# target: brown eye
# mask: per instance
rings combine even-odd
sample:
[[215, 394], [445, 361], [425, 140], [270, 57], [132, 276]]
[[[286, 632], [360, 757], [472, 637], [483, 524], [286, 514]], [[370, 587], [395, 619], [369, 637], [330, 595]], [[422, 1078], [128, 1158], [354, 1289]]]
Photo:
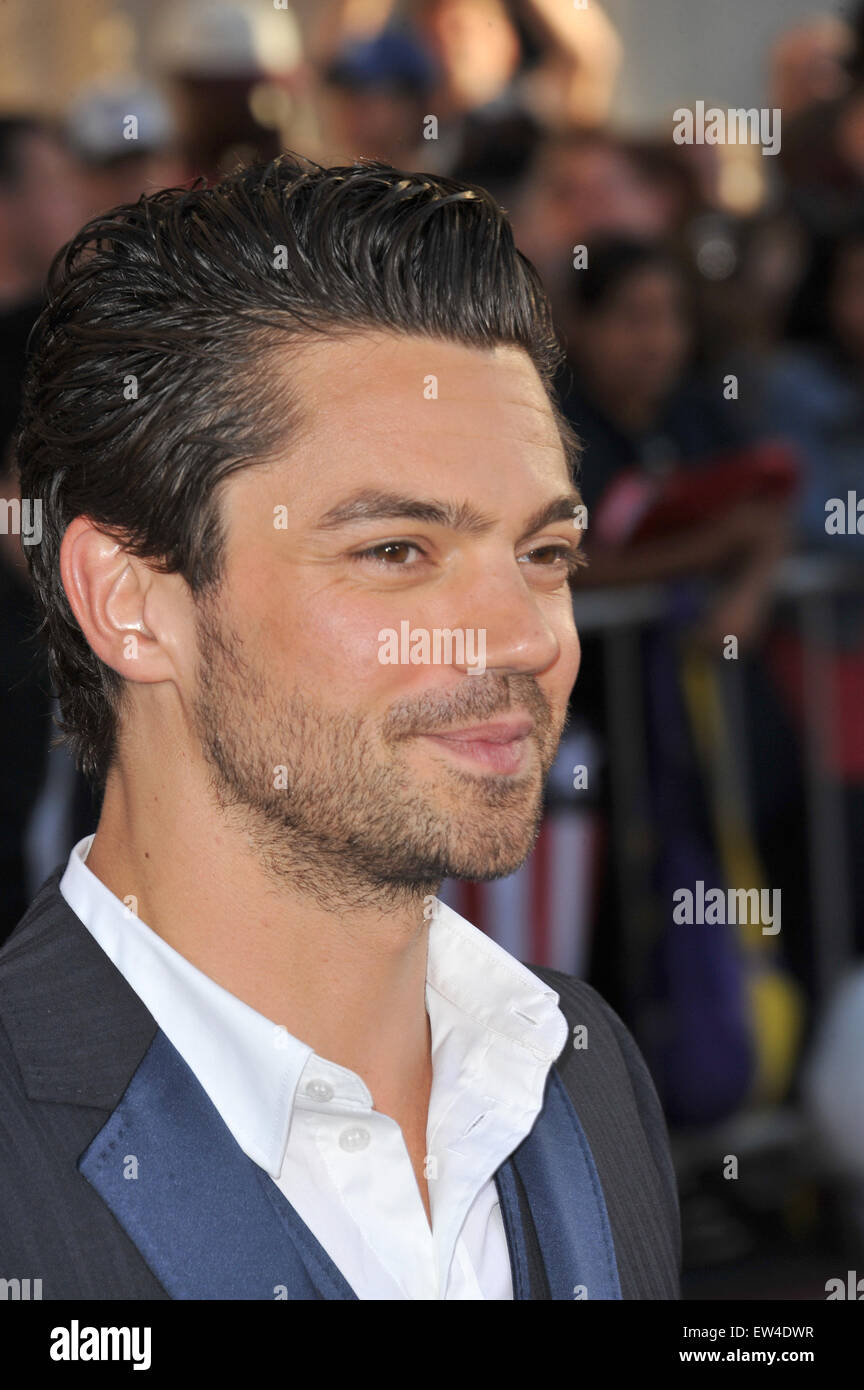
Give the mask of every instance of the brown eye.
[[521, 558], [548, 568], [561, 565], [567, 568], [575, 567], [582, 563], [582, 557], [573, 547], [566, 545], [549, 545], [537, 547]]
[[407, 551], [412, 548], [405, 543], [393, 542], [377, 548], [379, 557], [394, 561], [400, 558], [404, 559]]
[[565, 563], [567, 556], [564, 547], [546, 546], [537, 548], [529, 553], [528, 558], [532, 558], [536, 561], [538, 556], [546, 559], [540, 559], [539, 563], [550, 566], [556, 563]]
[[520, 563], [526, 561], [535, 570], [548, 572], [535, 579], [537, 583], [551, 584], [558, 588], [566, 584], [573, 588], [578, 571], [587, 565], [587, 558], [581, 549], [569, 544], [550, 544], [536, 547], [520, 558]]
[[408, 552], [414, 551], [420, 554], [419, 548], [413, 543], [398, 540], [380, 543], [355, 554], [354, 558], [358, 560], [369, 559], [385, 567], [396, 568], [405, 566]]

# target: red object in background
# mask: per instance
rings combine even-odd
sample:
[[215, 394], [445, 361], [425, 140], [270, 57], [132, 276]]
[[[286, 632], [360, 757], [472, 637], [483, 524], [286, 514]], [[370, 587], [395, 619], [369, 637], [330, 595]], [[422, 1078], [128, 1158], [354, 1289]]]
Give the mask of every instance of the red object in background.
[[676, 469], [662, 476], [653, 476], [636, 469], [628, 470], [617, 477], [606, 490], [597, 508], [591, 529], [595, 538], [605, 546], [624, 546], [676, 532], [708, 519], [716, 519], [743, 502], [788, 498], [796, 488], [799, 470], [796, 455], [789, 447], [776, 443], [764, 443], [714, 458], [699, 466]]
[[[827, 771], [842, 781], [864, 785], [864, 648], [851, 651], [829, 651], [825, 653], [829, 674], [831, 707], [827, 746]], [[803, 727], [805, 720], [804, 695], [804, 647], [794, 634], [776, 633], [768, 642], [768, 660], [774, 676], [799, 727]]]

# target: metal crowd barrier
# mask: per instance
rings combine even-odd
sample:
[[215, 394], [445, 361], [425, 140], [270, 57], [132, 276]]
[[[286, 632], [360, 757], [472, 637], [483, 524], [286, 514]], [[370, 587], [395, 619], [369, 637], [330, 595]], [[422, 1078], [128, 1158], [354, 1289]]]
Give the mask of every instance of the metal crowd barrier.
[[[834, 772], [829, 659], [836, 640], [835, 600], [844, 595], [864, 594], [864, 566], [825, 556], [793, 555], [779, 565], [774, 588], [776, 604], [792, 609], [804, 652], [804, 759], [808, 851], [815, 967], [814, 995], [824, 1001], [854, 956], [849, 847], [841, 781]], [[653, 939], [652, 840], [649, 818], [638, 813], [647, 803], [646, 742], [640, 640], [645, 629], [663, 619], [668, 611], [667, 589], [661, 584], [575, 592], [574, 612], [579, 632], [599, 635], [603, 642], [607, 697], [608, 760], [611, 782], [613, 849], [619, 878], [622, 919], [622, 985], [629, 1000], [637, 999], [645, 955]], [[717, 660], [740, 734], [747, 710], [738, 662]], [[864, 693], [862, 689], [861, 716], [864, 721]]]

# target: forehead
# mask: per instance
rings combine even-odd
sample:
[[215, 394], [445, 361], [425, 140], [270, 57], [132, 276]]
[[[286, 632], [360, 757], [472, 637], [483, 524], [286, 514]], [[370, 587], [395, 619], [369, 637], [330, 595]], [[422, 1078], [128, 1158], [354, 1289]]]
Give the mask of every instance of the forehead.
[[274, 503], [289, 504], [288, 528], [293, 534], [331, 514], [334, 507], [362, 491], [422, 499], [523, 521], [543, 505], [574, 490], [568, 458], [546, 390], [528, 354], [515, 347], [479, 348], [433, 338], [379, 332], [293, 343], [260, 365], [277, 408], [283, 387], [286, 426], [283, 439], [254, 467], [232, 474], [223, 501], [230, 530], [239, 544], [254, 536], [258, 544], [262, 513], [271, 516]]
[[278, 366], [297, 402], [304, 423], [298, 440], [301, 450], [342, 442], [362, 443], [365, 451], [383, 444], [390, 450], [440, 454], [444, 445], [464, 457], [490, 449], [532, 452], [564, 467], [564, 452], [548, 397], [532, 361], [520, 347], [481, 348], [430, 337], [379, 332], [312, 341]]

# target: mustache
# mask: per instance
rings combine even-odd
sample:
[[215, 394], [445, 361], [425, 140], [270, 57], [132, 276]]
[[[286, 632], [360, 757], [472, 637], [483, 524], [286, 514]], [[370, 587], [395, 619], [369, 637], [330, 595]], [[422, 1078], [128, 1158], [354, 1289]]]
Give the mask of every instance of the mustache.
[[522, 713], [534, 718], [536, 734], [545, 741], [554, 727], [554, 717], [546, 696], [533, 676], [521, 675], [508, 677], [492, 676], [473, 676], [455, 688], [440, 692], [426, 691], [419, 699], [399, 701], [392, 705], [385, 718], [382, 730], [385, 741], [399, 741], [409, 737], [433, 733], [460, 724], [485, 721], [503, 713]]

